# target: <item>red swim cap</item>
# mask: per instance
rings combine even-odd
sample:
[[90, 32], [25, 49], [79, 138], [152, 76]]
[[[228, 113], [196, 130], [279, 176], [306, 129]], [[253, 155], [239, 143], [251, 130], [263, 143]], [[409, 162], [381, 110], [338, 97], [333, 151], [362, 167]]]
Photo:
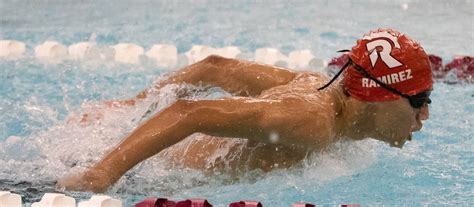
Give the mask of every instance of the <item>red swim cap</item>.
[[[367, 34], [361, 39], [357, 41], [357, 45], [353, 47], [349, 54], [352, 61], [363, 68], [374, 77], [391, 87], [406, 95], [414, 95], [431, 89], [433, 84], [431, 66], [427, 55], [419, 44], [405, 35], [390, 29], [378, 29]], [[382, 87], [372, 80], [356, 70], [351, 64], [345, 71], [344, 80], [344, 86], [347, 92], [353, 97], [362, 101], [371, 101], [373, 102], [398, 100], [400, 96]]]

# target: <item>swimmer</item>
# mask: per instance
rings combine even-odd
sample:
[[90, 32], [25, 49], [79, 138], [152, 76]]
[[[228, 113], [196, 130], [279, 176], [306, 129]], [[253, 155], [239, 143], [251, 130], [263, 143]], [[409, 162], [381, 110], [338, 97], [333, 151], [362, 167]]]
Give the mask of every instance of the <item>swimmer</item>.
[[[155, 85], [158, 89], [168, 84], [187, 84], [216, 86], [226, 90], [235, 96], [213, 100], [180, 100], [156, 114], [138, 127], [100, 161], [81, 174], [69, 176], [58, 181], [57, 186], [62, 189], [83, 191], [104, 192], [129, 170], [141, 162], [157, 154], [162, 154], [183, 163], [185, 167], [204, 169], [218, 167], [218, 163], [214, 166], [206, 165], [206, 161], [212, 153], [224, 147], [229, 151], [223, 159], [227, 159], [236, 171], [244, 169], [260, 169], [267, 171], [276, 168], [287, 168], [300, 162], [308, 152], [320, 152], [336, 141], [343, 140], [361, 140], [367, 138], [373, 138], [387, 143], [391, 146], [401, 148], [407, 140], [411, 140], [412, 132], [419, 131], [422, 127], [422, 121], [427, 120], [429, 116], [428, 105], [431, 101], [429, 97], [433, 82], [428, 56], [419, 44], [405, 35], [390, 29], [381, 29], [365, 34], [349, 52], [349, 59], [339, 73], [330, 81], [321, 74], [309, 72], [295, 72], [282, 68], [215, 56], [210, 56], [199, 62], [181, 69]], [[134, 99], [113, 102], [112, 105], [132, 105], [151, 94], [149, 90], [141, 93]], [[194, 137], [186, 147], [177, 147], [189, 136]], [[331, 85], [343, 71], [344, 75], [342, 81]]]

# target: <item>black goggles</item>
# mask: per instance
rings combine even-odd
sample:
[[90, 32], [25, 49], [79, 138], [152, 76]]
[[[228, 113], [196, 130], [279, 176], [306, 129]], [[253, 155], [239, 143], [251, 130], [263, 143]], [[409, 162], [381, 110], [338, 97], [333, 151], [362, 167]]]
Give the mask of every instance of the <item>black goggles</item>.
[[411, 96], [404, 94], [397, 90], [391, 87], [379, 80], [373, 76], [366, 70], [361, 66], [355, 63], [349, 58], [349, 60], [333, 78], [330, 82], [318, 89], [318, 90], [322, 90], [327, 87], [334, 81], [335, 81], [340, 74], [350, 65], [354, 67], [358, 72], [362, 74], [366, 77], [372, 80], [379, 85], [387, 90], [400, 96], [408, 99], [410, 104], [413, 108], [417, 108], [417, 109], [422, 107], [426, 104], [430, 104], [431, 103], [431, 99], [429, 98], [431, 91], [425, 91]]

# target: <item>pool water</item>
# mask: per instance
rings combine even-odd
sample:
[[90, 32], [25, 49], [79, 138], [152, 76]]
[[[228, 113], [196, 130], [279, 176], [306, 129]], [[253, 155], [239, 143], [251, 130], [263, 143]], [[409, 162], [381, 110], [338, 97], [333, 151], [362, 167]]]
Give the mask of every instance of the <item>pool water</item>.
[[[94, 34], [99, 45], [112, 45], [122, 42], [132, 42], [148, 48], [157, 43], [175, 44], [181, 54], [197, 44], [219, 47], [233, 45], [250, 54], [260, 47], [274, 47], [287, 54], [293, 50], [309, 49], [318, 57], [328, 60], [337, 55], [335, 51], [349, 48], [367, 31], [380, 27], [390, 27], [402, 31], [420, 42], [428, 53], [440, 55], [447, 62], [455, 55], [473, 55], [474, 47], [474, 1], [350, 1], [300, 1], [293, 3], [282, 1], [238, 1], [230, 3], [223, 1], [133, 1], [79, 1], [75, 2], [47, 1], [23, 2], [0, 0], [0, 39], [12, 39], [25, 42], [27, 47], [26, 57], [15, 61], [0, 60], [0, 189], [18, 192], [30, 203], [39, 200], [43, 193], [55, 191], [53, 181], [70, 173], [82, 170], [99, 160], [107, 149], [116, 144], [142, 121], [141, 117], [152, 103], [157, 103], [157, 111], [176, 101], [174, 92], [178, 86], [164, 87], [156, 97], [149, 98], [136, 107], [117, 109], [101, 109], [100, 101], [132, 97], [171, 69], [140, 65], [127, 65], [110, 62], [91, 64], [69, 61], [58, 64], [46, 64], [34, 59], [33, 48], [47, 40], [56, 40], [68, 45], [87, 40]], [[185, 198], [204, 197], [217, 206], [244, 199], [259, 200], [266, 206], [286, 206], [299, 200], [328, 206], [346, 203], [357, 203], [365, 206], [398, 205], [473, 205], [474, 198], [474, 85], [464, 84], [453, 85], [435, 83], [429, 119], [424, 126], [403, 149], [391, 148], [386, 144], [370, 139], [357, 142], [337, 143], [325, 154], [312, 156], [304, 161], [304, 167], [262, 174], [258, 172], [250, 172], [237, 182], [229, 182], [226, 175], [206, 176], [201, 172], [187, 169], [163, 167], [165, 161], [155, 157], [142, 163], [124, 176], [107, 194], [122, 199], [129, 206], [148, 196], [162, 196], [177, 200]], [[65, 121], [73, 114], [98, 110], [105, 114], [103, 121], [88, 125]], [[229, 95], [218, 89], [196, 92], [195, 97], [210, 99]], [[90, 193], [66, 192], [76, 198], [90, 198]]]

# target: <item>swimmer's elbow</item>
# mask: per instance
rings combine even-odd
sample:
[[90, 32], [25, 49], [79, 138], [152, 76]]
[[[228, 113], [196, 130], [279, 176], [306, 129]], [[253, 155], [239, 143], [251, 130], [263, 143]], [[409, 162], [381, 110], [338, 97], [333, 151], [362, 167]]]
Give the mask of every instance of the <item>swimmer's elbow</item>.
[[204, 59], [203, 58], [203, 62], [211, 64], [218, 64], [224, 62], [222, 61], [227, 61], [231, 59], [227, 58], [217, 55], [211, 54], [213, 55], [210, 55]]

